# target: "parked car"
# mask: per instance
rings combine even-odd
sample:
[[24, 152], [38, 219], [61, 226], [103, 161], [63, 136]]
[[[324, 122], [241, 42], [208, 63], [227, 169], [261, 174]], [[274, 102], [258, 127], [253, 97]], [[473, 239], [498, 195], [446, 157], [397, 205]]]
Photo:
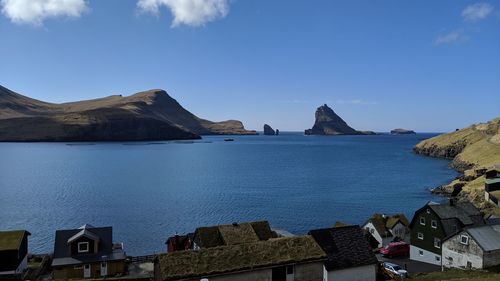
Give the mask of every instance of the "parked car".
[[384, 262], [383, 265], [384, 269], [388, 274], [391, 278], [397, 277], [401, 278], [405, 278], [408, 276], [408, 272], [402, 268], [398, 265], [393, 263]]
[[380, 249], [380, 253], [385, 256], [391, 257], [402, 256], [408, 256], [410, 251], [410, 246], [408, 243], [404, 242], [393, 242]]

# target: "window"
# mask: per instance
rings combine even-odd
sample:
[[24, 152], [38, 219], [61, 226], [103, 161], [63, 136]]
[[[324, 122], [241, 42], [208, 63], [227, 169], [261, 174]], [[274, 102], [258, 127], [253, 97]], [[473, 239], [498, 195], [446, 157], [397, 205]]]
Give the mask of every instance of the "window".
[[293, 274], [294, 272], [294, 266], [292, 265], [288, 266], [286, 268], [286, 273], [289, 274]]
[[374, 234], [374, 229], [370, 229], [370, 233], [373, 234]]
[[421, 225], [425, 225], [426, 223], [425, 217], [420, 217], [420, 223]]
[[435, 260], [438, 261], [440, 261], [441, 257], [440, 259], [440, 256], [435, 256]]
[[424, 238], [424, 237], [423, 233], [420, 233], [420, 231], [417, 235], [418, 239], [423, 240]]
[[437, 228], [437, 221], [435, 220], [431, 220], [431, 227], [433, 228]]
[[78, 242], [78, 253], [85, 253], [89, 252], [89, 242]]
[[434, 247], [439, 248], [441, 247], [441, 243], [440, 239], [436, 238], [434, 238]]
[[465, 235], [461, 235], [460, 240], [461, 240], [461, 244], [468, 245], [469, 239], [469, 237]]
[[420, 256], [424, 256], [424, 252], [421, 250], [419, 250], [419, 254]]
[[431, 214], [430, 209], [428, 209], [426, 210], [427, 214], [430, 214], [430, 212]]

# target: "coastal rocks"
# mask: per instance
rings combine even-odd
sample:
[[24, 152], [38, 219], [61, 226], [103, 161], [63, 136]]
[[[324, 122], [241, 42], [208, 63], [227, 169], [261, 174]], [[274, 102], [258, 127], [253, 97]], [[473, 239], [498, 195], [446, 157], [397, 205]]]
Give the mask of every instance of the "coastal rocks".
[[[276, 135], [276, 131], [269, 125], [268, 124], [264, 124], [263, 131], [264, 129], [264, 135]], [[279, 135], [279, 130], [278, 133]]]
[[197, 117], [185, 109], [174, 99], [162, 90], [151, 90], [124, 97], [116, 95], [98, 99], [59, 104], [54, 104], [32, 99], [0, 86], [0, 141], [126, 141], [200, 139], [200, 135], [229, 134], [256, 134], [255, 131], [246, 130], [240, 121], [234, 120], [214, 122]]
[[416, 134], [413, 130], [409, 130], [400, 128], [392, 130], [391, 131], [390, 133], [394, 135], [398, 135], [411, 134]]
[[352, 128], [339, 116], [329, 107], [325, 104], [319, 107], [318, 107], [315, 113], [315, 122], [314, 126], [310, 129], [305, 130], [305, 135], [358, 135], [375, 134], [372, 132], [364, 132], [358, 131]]

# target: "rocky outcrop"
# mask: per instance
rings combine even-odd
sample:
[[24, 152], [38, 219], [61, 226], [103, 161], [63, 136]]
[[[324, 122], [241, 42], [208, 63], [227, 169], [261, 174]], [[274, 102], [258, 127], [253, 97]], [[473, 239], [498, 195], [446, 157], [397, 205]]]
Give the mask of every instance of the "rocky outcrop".
[[329, 107], [325, 104], [319, 107], [318, 107], [315, 113], [315, 123], [311, 129], [304, 130], [306, 135], [362, 135], [371, 134], [374, 132], [366, 132], [358, 131], [352, 128], [339, 116]]
[[264, 133], [264, 135], [276, 135], [276, 131], [269, 125], [268, 124], [264, 124], [264, 129], [263, 127]]
[[185, 109], [174, 99], [162, 90], [151, 90], [124, 97], [116, 95], [98, 99], [59, 104], [54, 104], [40, 101], [23, 96], [0, 86], [0, 141], [129, 141], [152, 140], [196, 139], [205, 134], [255, 134], [255, 131], [246, 131], [240, 121], [232, 120], [220, 122], [214, 122], [199, 118]]
[[390, 133], [394, 135], [412, 134], [416, 134], [413, 130], [409, 130], [400, 128], [392, 130], [391, 131]]
[[486, 210], [488, 204], [484, 201], [484, 176], [475, 171], [489, 168], [500, 162], [500, 118], [496, 118], [486, 123], [472, 125], [466, 128], [449, 133], [440, 135], [420, 142], [413, 149], [415, 153], [435, 157], [451, 159], [450, 167], [451, 167], [464, 174], [458, 177], [449, 184], [437, 188], [433, 191], [471, 201], [477, 206]]

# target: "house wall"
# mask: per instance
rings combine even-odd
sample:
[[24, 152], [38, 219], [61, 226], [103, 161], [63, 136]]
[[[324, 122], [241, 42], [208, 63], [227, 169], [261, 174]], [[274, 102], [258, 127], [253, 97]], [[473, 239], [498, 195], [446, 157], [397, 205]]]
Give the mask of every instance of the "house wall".
[[483, 267], [486, 268], [494, 266], [500, 265], [500, 250], [496, 250], [498, 251], [485, 252], [483, 256]]
[[375, 281], [377, 276], [377, 266], [376, 264], [370, 265], [351, 268], [341, 270], [331, 271], [328, 272], [328, 277], [326, 281], [343, 281], [347, 280], [352, 281]]
[[[437, 254], [433, 252], [428, 251], [425, 249], [417, 247], [411, 244], [410, 249], [410, 259], [418, 261], [432, 264], [436, 265], [441, 266], [441, 254]], [[423, 251], [423, 255], [420, 255], [419, 251]], [[436, 259], [439, 258], [439, 260]]]
[[[73, 265], [62, 267], [55, 267], [53, 271], [53, 275], [55, 280], [66, 280], [74, 278], [83, 278], [84, 274], [83, 264], [80, 264], [81, 268], [75, 268], [75, 265]], [[108, 276], [114, 276], [120, 273], [124, 273], [125, 269], [125, 261], [107, 261], [107, 270]], [[100, 262], [96, 263], [91, 263], [91, 278], [101, 278], [100, 271]]]
[[[470, 262], [472, 264], [472, 268], [479, 269], [483, 269], [483, 251], [479, 245], [472, 238], [467, 232], [463, 231], [458, 234], [447, 240], [443, 244], [443, 253], [442, 251], [443, 265], [444, 267], [465, 268], [467, 267], [467, 262]], [[461, 243], [461, 235], [467, 235], [469, 238], [468, 246]]]
[[[368, 230], [371, 234], [378, 242], [379, 243], [378, 247], [382, 247], [386, 241], [384, 241], [384, 240], [378, 232], [374, 226], [370, 221], [363, 226], [363, 229], [368, 229]], [[386, 239], [387, 241], [387, 238]]]
[[409, 233], [405, 233], [407, 232], [407, 229], [405, 225], [404, 225], [400, 222], [399, 222], [390, 230], [392, 235], [395, 237], [397, 236], [402, 239], [406, 241], [407, 239], [409, 242]]
[[[431, 209], [427, 207], [428, 208], [423, 208], [415, 214], [414, 222], [411, 229], [410, 234], [410, 243], [414, 248], [418, 248], [435, 254], [441, 256], [441, 248], [436, 248], [434, 245], [434, 238], [440, 239], [442, 244], [442, 241], [445, 236], [444, 232], [443, 227], [438, 216]], [[419, 256], [417, 250], [417, 255], [415, 256], [410, 255], [411, 259], [420, 260], [423, 258]], [[437, 223], [437, 228], [432, 228], [431, 223], [434, 219]], [[425, 225], [420, 225], [420, 219], [421, 217], [425, 218]], [[419, 232], [423, 234], [424, 238], [419, 240], [418, 236]], [[425, 260], [429, 260], [426, 257]], [[435, 264], [434, 260], [432, 263]]]
[[294, 280], [297, 281], [321, 281], [323, 280], [324, 270], [323, 262], [315, 262], [317, 263], [300, 264], [295, 266], [295, 270], [294, 271], [295, 275]]

